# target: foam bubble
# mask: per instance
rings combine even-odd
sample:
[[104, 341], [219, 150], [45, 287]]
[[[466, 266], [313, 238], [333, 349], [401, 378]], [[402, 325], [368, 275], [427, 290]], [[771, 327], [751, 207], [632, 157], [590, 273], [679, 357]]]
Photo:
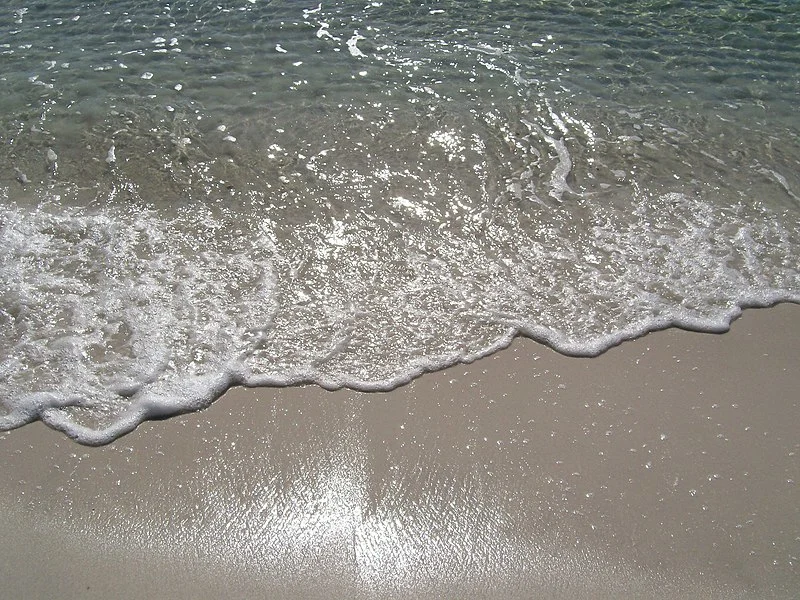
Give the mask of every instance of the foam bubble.
[[351, 56], [358, 57], [366, 57], [366, 55], [359, 49], [357, 45], [360, 40], [366, 39], [358, 33], [357, 29], [350, 38], [346, 42], [348, 50]]

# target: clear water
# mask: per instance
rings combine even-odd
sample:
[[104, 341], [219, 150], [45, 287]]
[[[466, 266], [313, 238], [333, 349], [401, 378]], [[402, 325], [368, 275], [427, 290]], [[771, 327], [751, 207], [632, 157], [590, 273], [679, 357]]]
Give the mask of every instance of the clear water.
[[480, 357], [525, 334], [568, 354], [594, 355], [627, 338], [672, 325], [722, 332], [743, 307], [800, 300], [800, 76], [800, 13], [794, 1], [640, 2], [584, 1], [355, 2], [114, 0], [103, 2], [9, 0], [0, 11], [0, 236], [0, 397], [5, 408], [0, 427], [7, 430], [38, 418], [85, 444], [106, 443], [146, 420], [205, 407], [232, 385], [279, 386], [310, 382], [329, 388], [390, 389], [422, 373]]

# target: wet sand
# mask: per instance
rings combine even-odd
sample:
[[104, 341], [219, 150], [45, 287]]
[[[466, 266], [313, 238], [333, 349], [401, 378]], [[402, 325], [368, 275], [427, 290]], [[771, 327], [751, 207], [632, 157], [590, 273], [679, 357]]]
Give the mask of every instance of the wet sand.
[[315, 387], [232, 391], [204, 412], [148, 424], [103, 449], [81, 447], [38, 423], [1, 435], [0, 570], [4, 598], [726, 598], [797, 598], [800, 583], [800, 305], [782, 305], [771, 309], [747, 311], [724, 336], [668, 329], [622, 345], [592, 359], [567, 358], [529, 340], [518, 339], [511, 348], [483, 360], [425, 376], [391, 393], [326, 392]]

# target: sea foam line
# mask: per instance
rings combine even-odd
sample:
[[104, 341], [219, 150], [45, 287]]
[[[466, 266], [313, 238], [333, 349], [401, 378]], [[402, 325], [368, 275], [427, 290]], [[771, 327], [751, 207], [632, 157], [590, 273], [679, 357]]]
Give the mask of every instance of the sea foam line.
[[136, 429], [142, 423], [206, 409], [232, 387], [275, 388], [303, 385], [315, 385], [330, 391], [346, 388], [361, 392], [388, 392], [425, 374], [460, 364], [468, 364], [507, 348], [517, 336], [527, 337], [545, 345], [562, 354], [573, 357], [594, 357], [623, 342], [641, 337], [651, 332], [674, 327], [704, 333], [723, 333], [729, 330], [732, 323], [747, 308], [765, 308], [784, 302], [800, 304], [800, 295], [786, 292], [767, 292], [744, 300], [714, 319], [698, 319], [678, 315], [648, 320], [585, 343], [576, 343], [543, 326], [515, 322], [506, 334], [484, 349], [468, 355], [454, 355], [415, 361], [404, 374], [384, 381], [361, 381], [335, 377], [321, 377], [311, 371], [296, 371], [282, 376], [249, 374], [243, 366], [232, 363], [223, 371], [202, 377], [191, 377], [180, 382], [179, 389], [168, 395], [144, 392], [110, 425], [101, 429], [94, 429], [75, 423], [62, 409], [85, 406], [84, 399], [77, 397], [62, 398], [53, 393], [33, 393], [12, 401], [10, 412], [0, 418], [0, 431], [8, 431], [39, 420], [52, 429], [60, 431], [78, 443], [89, 446], [100, 446], [108, 444]]

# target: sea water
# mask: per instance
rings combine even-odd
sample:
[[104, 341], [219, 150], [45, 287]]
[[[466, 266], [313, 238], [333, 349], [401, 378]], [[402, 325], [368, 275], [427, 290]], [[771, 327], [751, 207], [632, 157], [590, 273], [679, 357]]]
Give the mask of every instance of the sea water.
[[722, 332], [744, 307], [800, 300], [800, 11], [795, 1], [718, 0], [714, 2], [578, 0], [375, 1], [157, 0], [8, 0], [0, 10], [0, 383], [2, 430], [38, 419], [85, 444], [107, 443], [145, 420], [203, 408], [233, 385], [270, 386], [315, 383], [326, 388], [390, 389], [428, 371], [487, 355], [525, 334], [568, 355], [594, 355], [622, 341], [668, 325]]

